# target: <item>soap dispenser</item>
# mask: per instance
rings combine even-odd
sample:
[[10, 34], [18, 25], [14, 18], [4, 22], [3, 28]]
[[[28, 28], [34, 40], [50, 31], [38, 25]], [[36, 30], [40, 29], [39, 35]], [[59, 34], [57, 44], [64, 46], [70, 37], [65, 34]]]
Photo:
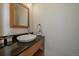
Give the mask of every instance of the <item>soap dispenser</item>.
[[38, 24], [37, 26], [37, 30], [36, 35], [42, 35], [42, 29], [41, 24]]

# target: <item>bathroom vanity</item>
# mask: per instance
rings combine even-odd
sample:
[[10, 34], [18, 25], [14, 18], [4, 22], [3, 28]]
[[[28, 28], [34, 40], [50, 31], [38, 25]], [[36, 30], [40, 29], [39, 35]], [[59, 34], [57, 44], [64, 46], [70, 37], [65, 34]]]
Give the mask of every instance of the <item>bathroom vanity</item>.
[[[0, 43], [2, 41], [3, 43], [4, 41], [4, 43], [0, 45], [0, 56], [43, 56], [44, 54], [44, 37], [42, 36], [37, 36], [34, 40], [29, 42], [24, 42], [26, 41], [22, 42], [18, 41], [19, 40], [15, 38], [21, 35], [29, 35], [25, 33], [22, 34], [17, 34], [13, 35], [15, 34], [11, 35], [10, 34], [6, 36], [0, 36], [0, 41], [1, 39]], [[29, 22], [30, 16], [29, 18], [30, 14], [29, 12], [30, 12], [28, 7], [23, 4], [19, 3], [13, 4], [15, 3], [11, 3], [9, 4], [10, 12], [10, 27], [14, 29], [16, 28], [21, 29], [21, 28], [24, 29], [28, 29], [28, 33], [29, 31]], [[11, 38], [11, 42], [8, 42], [8, 39]], [[23, 41], [24, 39], [28, 39], [23, 37], [24, 38], [20, 40]], [[33, 34], [32, 32], [31, 34]]]
[[44, 37], [42, 36], [36, 36], [38, 37], [34, 40], [30, 42], [25, 43], [27, 42], [18, 42], [18, 41], [11, 44], [3, 47], [1, 48], [0, 49], [0, 56], [43, 56], [44, 54]]

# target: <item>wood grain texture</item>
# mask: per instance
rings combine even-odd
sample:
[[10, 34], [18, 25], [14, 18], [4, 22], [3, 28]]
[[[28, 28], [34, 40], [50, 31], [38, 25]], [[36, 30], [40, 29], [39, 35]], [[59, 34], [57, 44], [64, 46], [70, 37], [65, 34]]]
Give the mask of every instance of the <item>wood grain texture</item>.
[[10, 3], [10, 27], [14, 26], [16, 24], [14, 18], [14, 7], [13, 3]]
[[33, 56], [44, 56], [44, 51], [39, 49]]
[[28, 49], [27, 49], [18, 56], [33, 56], [40, 48], [41, 47], [43, 46], [43, 40], [41, 40], [39, 41], [31, 47]]

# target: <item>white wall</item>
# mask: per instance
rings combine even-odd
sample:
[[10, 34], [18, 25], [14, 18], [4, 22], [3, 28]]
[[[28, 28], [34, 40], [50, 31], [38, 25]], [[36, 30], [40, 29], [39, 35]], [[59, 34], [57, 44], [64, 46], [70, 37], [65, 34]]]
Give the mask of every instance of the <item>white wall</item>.
[[71, 55], [69, 56], [75, 55], [79, 55], [79, 4], [55, 4], [51, 3], [53, 4], [33, 4], [32, 9], [33, 7], [33, 19], [34, 27], [34, 31], [35, 33], [37, 24], [41, 23], [40, 24], [42, 25], [43, 35], [47, 36], [46, 37], [45, 42], [45, 55], [49, 55], [49, 56], [53, 55], [54, 57], [54, 55], [58, 56], [56, 55], [61, 56], [61, 55], [64, 56], [62, 55], [66, 56], [69, 55], [67, 56]]

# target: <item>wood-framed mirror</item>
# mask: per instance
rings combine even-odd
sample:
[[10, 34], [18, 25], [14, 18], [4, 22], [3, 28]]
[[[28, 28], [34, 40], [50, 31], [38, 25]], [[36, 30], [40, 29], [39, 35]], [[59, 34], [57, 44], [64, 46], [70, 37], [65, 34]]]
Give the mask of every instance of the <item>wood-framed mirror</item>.
[[29, 8], [24, 5], [25, 4], [19, 3], [10, 3], [10, 27], [13, 28], [28, 28], [29, 26]]

